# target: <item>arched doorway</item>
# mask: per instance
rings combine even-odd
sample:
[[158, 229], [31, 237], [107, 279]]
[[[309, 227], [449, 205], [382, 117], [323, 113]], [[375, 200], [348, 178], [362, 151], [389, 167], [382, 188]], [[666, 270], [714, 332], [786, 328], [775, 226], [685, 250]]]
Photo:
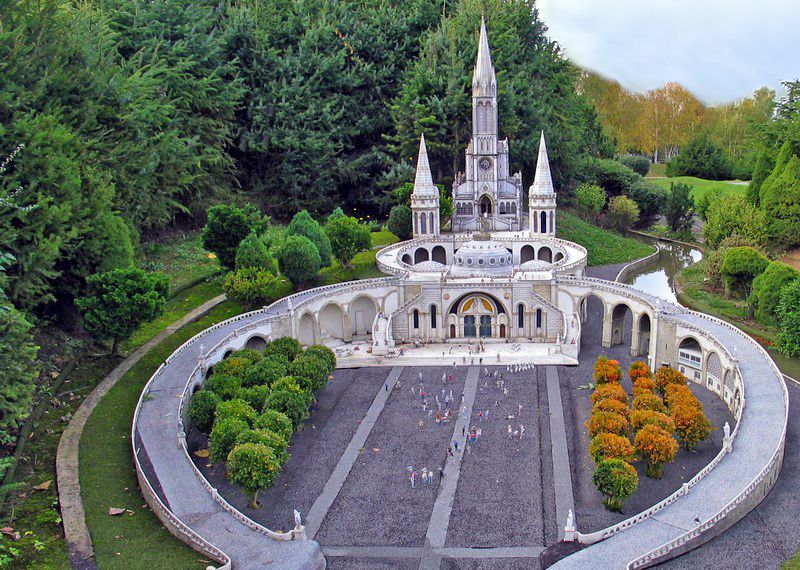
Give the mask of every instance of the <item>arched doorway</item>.
[[643, 313], [639, 318], [638, 329], [639, 339], [637, 355], [644, 356], [649, 356], [649, 349], [651, 334], [651, 321], [650, 317], [647, 313]]
[[429, 259], [429, 255], [427, 249], [423, 248], [418, 248], [414, 254], [414, 262], [415, 264], [430, 260]]
[[491, 198], [487, 195], [483, 195], [480, 199], [479, 203], [480, 211], [481, 215], [486, 214], [492, 215], [492, 203]]
[[499, 327], [499, 337], [502, 338], [506, 338], [506, 328], [505, 324], [500, 324]]
[[451, 305], [450, 314], [456, 317], [456, 335], [465, 338], [485, 338], [500, 337], [500, 324], [498, 318], [500, 314], [505, 314], [505, 309], [499, 301], [490, 295], [482, 293], [471, 293], [463, 296]]
[[539, 260], [545, 261], [551, 264], [552, 260], [552, 251], [549, 247], [545, 246], [545, 247], [540, 248], [537, 255]]
[[259, 351], [263, 351], [267, 344], [267, 342], [262, 336], [256, 335], [246, 341], [245, 348]]
[[447, 262], [447, 258], [445, 248], [437, 245], [433, 248], [432, 253], [432, 260], [440, 263], [446, 266]]
[[456, 338], [457, 333], [456, 332], [456, 326], [455, 324], [451, 324], [449, 328], [450, 339], [451, 338]]
[[402, 262], [408, 265], [413, 265], [413, 261], [412, 257], [408, 254], [407, 253], [403, 255], [401, 259]]
[[535, 259], [535, 251], [532, 245], [524, 245], [520, 251], [520, 265], [526, 262], [531, 261]]
[[310, 346], [315, 343], [314, 333], [315, 327], [315, 321], [313, 316], [309, 313], [306, 313], [300, 318], [298, 330], [298, 339], [303, 345]]
[[555, 254], [554, 261], [556, 263], [560, 261], [564, 258], [564, 254], [560, 252], [558, 252]]
[[340, 339], [344, 339], [343, 313], [340, 307], [332, 303], [328, 303], [319, 313], [319, 323], [323, 339], [329, 338]]
[[349, 314], [353, 329], [353, 334], [358, 336], [369, 335], [372, 331], [372, 327], [377, 311], [375, 303], [370, 297], [364, 296], [359, 296], [350, 303]]
[[626, 304], [622, 303], [614, 307], [612, 313], [611, 346], [622, 344], [630, 340], [632, 328], [633, 313]]
[[687, 378], [699, 383], [702, 381], [702, 374], [703, 352], [699, 341], [693, 337], [686, 337], [679, 343], [678, 350], [678, 357], [679, 371], [684, 374]]

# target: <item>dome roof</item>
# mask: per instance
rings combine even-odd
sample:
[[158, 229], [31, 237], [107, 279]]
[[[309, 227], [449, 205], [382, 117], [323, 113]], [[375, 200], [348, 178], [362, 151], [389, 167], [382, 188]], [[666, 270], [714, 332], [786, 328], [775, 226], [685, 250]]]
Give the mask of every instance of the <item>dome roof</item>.
[[491, 241], [482, 241], [474, 240], [468, 242], [458, 249], [455, 254], [451, 272], [455, 274], [476, 274], [480, 273], [493, 274], [503, 274], [510, 273], [513, 267], [513, 255], [502, 244]]

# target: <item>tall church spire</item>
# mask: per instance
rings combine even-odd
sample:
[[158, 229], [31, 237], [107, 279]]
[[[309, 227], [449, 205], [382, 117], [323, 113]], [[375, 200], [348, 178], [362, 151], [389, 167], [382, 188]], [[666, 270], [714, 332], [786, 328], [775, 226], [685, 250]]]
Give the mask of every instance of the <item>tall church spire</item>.
[[476, 63], [473, 74], [473, 97], [493, 97], [496, 93], [496, 81], [495, 72], [492, 64], [484, 16], [482, 15], [479, 43]]
[[438, 188], [433, 184], [424, 136], [422, 133], [420, 140], [417, 164], [414, 186], [413, 194], [418, 196], [434, 194], [438, 196]]
[[529, 190], [529, 195], [540, 194], [555, 194], [552, 179], [551, 172], [550, 172], [548, 155], [545, 140], [544, 133], [542, 130], [541, 134], [534, 181]]

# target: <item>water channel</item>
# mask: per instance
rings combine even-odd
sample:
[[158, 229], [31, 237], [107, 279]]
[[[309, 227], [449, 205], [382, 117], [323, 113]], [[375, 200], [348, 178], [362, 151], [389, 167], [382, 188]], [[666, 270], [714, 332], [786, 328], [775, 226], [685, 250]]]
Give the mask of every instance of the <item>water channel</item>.
[[662, 241], [637, 235], [636, 238], [646, 243], [654, 245], [660, 248], [660, 255], [647, 264], [637, 268], [629, 273], [624, 281], [643, 291], [674, 303], [678, 303], [674, 288], [674, 281], [677, 274], [684, 268], [702, 259], [702, 251], [687, 245]]

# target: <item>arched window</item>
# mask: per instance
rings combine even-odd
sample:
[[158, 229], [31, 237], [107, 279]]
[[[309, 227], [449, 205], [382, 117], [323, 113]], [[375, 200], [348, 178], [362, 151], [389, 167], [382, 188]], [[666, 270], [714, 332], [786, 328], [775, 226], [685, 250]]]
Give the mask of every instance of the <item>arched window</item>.
[[429, 215], [429, 228], [431, 234], [435, 233], [434, 218], [433, 212], [429, 212], [428, 217]]
[[554, 233], [555, 229], [554, 218], [554, 213], [551, 209], [550, 214], [550, 225], [549, 225], [551, 233]]
[[501, 202], [499, 205], [499, 213], [502, 214], [506, 214], [506, 204], [505, 202]]
[[416, 308], [413, 312], [413, 328], [415, 329], [419, 329], [419, 312]]
[[436, 305], [431, 305], [430, 308], [430, 320], [432, 330], [437, 328], [437, 310]]
[[418, 213], [415, 212], [414, 215], [414, 234], [419, 233], [418, 222]]
[[521, 302], [518, 306], [518, 314], [517, 318], [518, 322], [518, 328], [523, 328], [524, 326], [524, 306]]
[[471, 202], [468, 207], [468, 213], [469, 215], [473, 215], [474, 213], [473, 205]]
[[539, 213], [534, 211], [531, 218], [531, 222], [533, 225], [533, 231], [538, 234], [538, 222], [539, 218], [538, 214]]
[[544, 210], [540, 214], [540, 232], [543, 233], [547, 233], [547, 214]]
[[542, 310], [537, 308], [536, 313], [536, 327], [537, 329], [542, 327]]
[[420, 218], [421, 222], [420, 227], [420, 233], [422, 234], [426, 234], [427, 232], [427, 228], [426, 217], [424, 213], [423, 213]]
[[516, 216], [517, 210], [516, 202], [512, 202], [511, 205], [511, 213]]

